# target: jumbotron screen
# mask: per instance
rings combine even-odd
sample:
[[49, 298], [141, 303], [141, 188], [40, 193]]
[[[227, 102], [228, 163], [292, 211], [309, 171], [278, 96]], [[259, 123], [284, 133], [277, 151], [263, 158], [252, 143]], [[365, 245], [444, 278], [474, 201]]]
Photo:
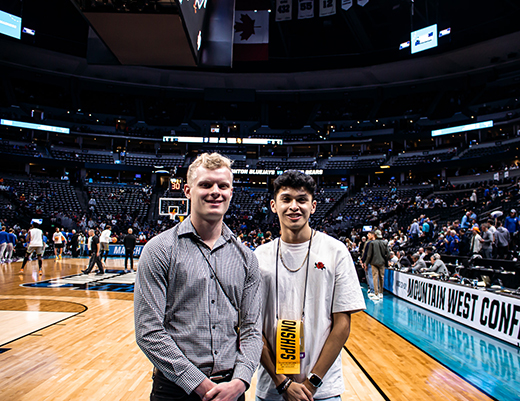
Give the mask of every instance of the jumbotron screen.
[[6, 35], [17, 39], [21, 39], [21, 27], [22, 19], [21, 17], [1, 10], [2, 5], [0, 7], [0, 34]]
[[438, 43], [437, 24], [435, 24], [425, 28], [411, 32], [411, 52], [412, 54], [432, 48], [437, 47]]
[[200, 48], [204, 31], [204, 27], [207, 4], [207, 0], [177, 0], [186, 32], [189, 36], [189, 39], [197, 61], [198, 61]]

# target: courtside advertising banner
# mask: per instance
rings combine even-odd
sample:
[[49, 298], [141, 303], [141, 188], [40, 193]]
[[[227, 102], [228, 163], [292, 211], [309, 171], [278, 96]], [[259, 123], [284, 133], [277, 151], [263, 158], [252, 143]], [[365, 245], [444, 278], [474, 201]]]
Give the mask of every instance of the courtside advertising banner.
[[520, 347], [520, 299], [511, 296], [507, 296], [452, 283], [434, 280], [415, 275], [407, 274], [388, 269], [385, 274], [385, 288], [397, 296], [419, 306], [504, 341]]
[[276, 15], [275, 19], [277, 22], [291, 20], [292, 18], [292, 0], [277, 0], [276, 3]]
[[298, 0], [298, 19], [304, 19], [313, 18], [314, 16], [314, 0]]
[[[108, 256], [125, 256], [125, 249], [124, 245], [114, 244], [109, 244], [109, 251]], [[139, 257], [141, 253], [144, 246], [142, 245], [136, 245], [134, 249], [133, 256], [135, 257]]]

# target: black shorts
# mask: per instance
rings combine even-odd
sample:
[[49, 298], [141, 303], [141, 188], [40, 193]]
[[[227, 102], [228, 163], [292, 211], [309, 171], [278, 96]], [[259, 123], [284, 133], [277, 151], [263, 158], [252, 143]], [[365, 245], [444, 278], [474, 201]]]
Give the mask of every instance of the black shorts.
[[64, 248], [64, 243], [55, 243], [54, 245], [56, 249], [60, 249]]

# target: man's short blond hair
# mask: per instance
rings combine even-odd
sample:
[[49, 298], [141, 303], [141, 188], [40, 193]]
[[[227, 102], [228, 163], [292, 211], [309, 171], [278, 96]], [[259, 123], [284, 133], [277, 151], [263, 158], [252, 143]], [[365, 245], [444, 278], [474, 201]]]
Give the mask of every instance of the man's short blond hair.
[[201, 166], [210, 170], [215, 170], [223, 167], [228, 168], [231, 174], [232, 182], [233, 180], [233, 175], [232, 171], [231, 166], [233, 162], [232, 160], [216, 152], [211, 154], [207, 153], [200, 154], [191, 164], [188, 169], [187, 176], [187, 181], [188, 185], [191, 185], [196, 177], [196, 169]]

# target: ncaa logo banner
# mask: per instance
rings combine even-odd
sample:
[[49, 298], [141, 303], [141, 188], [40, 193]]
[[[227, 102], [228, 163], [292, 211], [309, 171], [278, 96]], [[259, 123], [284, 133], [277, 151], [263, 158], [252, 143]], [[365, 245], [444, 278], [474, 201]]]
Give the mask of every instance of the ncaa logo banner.
[[298, 0], [298, 19], [304, 19], [313, 18], [314, 16], [314, 0]]
[[415, 275], [407, 274], [388, 269], [385, 277], [385, 288], [397, 296], [419, 306], [494, 337], [500, 339], [516, 346], [520, 346], [520, 299], [512, 297], [453, 283], [438, 281]]
[[276, 5], [276, 17], [275, 19], [277, 22], [291, 20], [292, 18], [292, 0], [277, 0]]

